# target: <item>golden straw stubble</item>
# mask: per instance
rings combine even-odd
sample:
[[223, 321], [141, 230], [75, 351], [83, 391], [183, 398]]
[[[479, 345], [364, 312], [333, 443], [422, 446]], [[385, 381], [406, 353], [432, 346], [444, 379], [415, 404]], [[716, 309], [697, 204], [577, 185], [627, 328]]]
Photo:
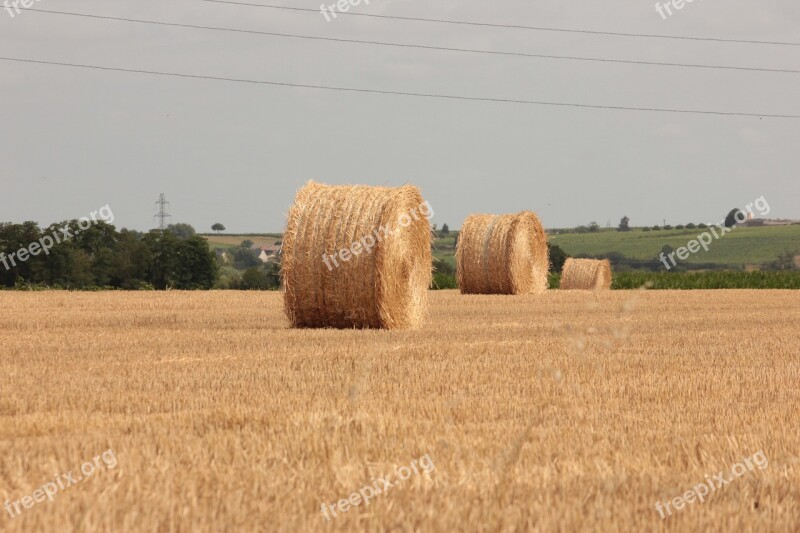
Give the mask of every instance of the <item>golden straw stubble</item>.
[[433, 212], [416, 187], [409, 185], [395, 188], [364, 186], [331, 186], [310, 182], [298, 192], [288, 215], [288, 222], [282, 249], [282, 270], [285, 312], [293, 327], [372, 328], [407, 329], [419, 326], [425, 313], [432, 272], [431, 235], [428, 217]]
[[462, 294], [513, 294], [544, 293], [548, 287], [549, 256], [546, 233], [539, 219], [533, 212], [526, 211], [517, 214], [501, 215], [473, 214], [469, 216], [464, 223], [458, 237], [458, 244], [456, 252], [458, 284]]
[[565, 290], [610, 290], [612, 282], [612, 272], [609, 260], [600, 260], [568, 258], [565, 263], [562, 272], [560, 284], [560, 289]]

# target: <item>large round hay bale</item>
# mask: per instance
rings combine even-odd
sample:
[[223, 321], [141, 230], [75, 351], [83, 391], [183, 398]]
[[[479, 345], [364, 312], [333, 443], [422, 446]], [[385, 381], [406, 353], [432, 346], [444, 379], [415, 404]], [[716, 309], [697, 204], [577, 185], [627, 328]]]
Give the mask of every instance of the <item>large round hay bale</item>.
[[432, 268], [430, 218], [432, 210], [417, 188], [409, 185], [397, 188], [362, 186], [331, 186], [310, 182], [298, 192], [288, 215], [288, 223], [282, 246], [282, 270], [285, 311], [293, 327], [371, 328], [402, 329], [419, 326], [426, 308]]
[[565, 290], [607, 290], [611, 288], [612, 280], [612, 272], [609, 260], [576, 259], [572, 258], [568, 258], [565, 263], [562, 272], [560, 284], [560, 289]]
[[516, 294], [543, 293], [548, 287], [549, 257], [546, 234], [538, 218], [534, 213], [526, 211], [513, 215], [487, 215], [483, 214], [469, 215], [459, 233], [456, 253], [458, 286], [463, 294]]

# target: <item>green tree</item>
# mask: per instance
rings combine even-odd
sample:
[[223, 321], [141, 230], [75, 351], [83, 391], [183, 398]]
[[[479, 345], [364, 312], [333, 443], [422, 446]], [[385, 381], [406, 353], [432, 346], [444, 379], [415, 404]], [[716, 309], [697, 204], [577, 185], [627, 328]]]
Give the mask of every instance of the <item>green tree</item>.
[[561, 273], [563, 269], [563, 266], [566, 260], [569, 257], [559, 246], [548, 243], [547, 244], [549, 252], [550, 262], [550, 273]]
[[240, 288], [243, 290], [265, 290], [269, 288], [269, 282], [266, 273], [258, 267], [252, 267], [245, 270], [242, 275]]
[[223, 266], [219, 268], [218, 277], [213, 288], [222, 290], [233, 289], [237, 289], [241, 286], [242, 275], [241, 271], [235, 269], [235, 268], [227, 266]]
[[[37, 275], [37, 282], [53, 287], [74, 288], [73, 283], [76, 278], [72, 271], [81, 260], [75, 261], [73, 256], [78, 249], [74, 241], [63, 239], [61, 243], [56, 243], [42, 259]], [[47, 237], [54, 242], [56, 241], [55, 234], [60, 241], [64, 236], [62, 229], [72, 232], [75, 226], [64, 221], [62, 223], [52, 224], [43, 231], [42, 241]]]
[[176, 252], [178, 245], [181, 241], [169, 230], [151, 230], [143, 239], [148, 251], [150, 262], [148, 266], [148, 280], [156, 289], [163, 290], [169, 288], [176, 288], [177, 282], [178, 258]]
[[280, 289], [282, 284], [281, 271], [281, 265], [280, 260], [274, 261], [264, 266], [266, 272], [269, 284], [269, 289]]
[[728, 228], [731, 228], [735, 226], [739, 223], [746, 221], [747, 216], [741, 209], [735, 208], [729, 212], [725, 218], [724, 226]]
[[224, 225], [220, 223], [216, 223], [211, 226], [212, 231], [214, 231], [218, 234], [226, 229]]
[[112, 261], [112, 274], [110, 285], [127, 290], [137, 290], [149, 285], [147, 279], [148, 268], [152, 258], [148, 248], [138, 232], [122, 229], [119, 233], [116, 247]]
[[210, 249], [207, 240], [199, 236], [195, 236], [179, 242], [175, 253], [177, 257], [175, 289], [188, 290], [206, 290], [211, 289], [216, 281], [218, 270], [215, 254]]
[[625, 216], [620, 220], [620, 223], [617, 229], [622, 232], [630, 231], [630, 227], [629, 224], [630, 220], [629, 217]]
[[240, 247], [244, 249], [250, 249], [253, 245], [253, 241], [248, 239], [241, 241]]
[[[28, 248], [30, 244], [41, 239], [41, 231], [36, 222], [29, 221], [22, 224], [0, 224], [0, 253], [4, 254], [0, 259], [0, 282], [7, 287], [13, 287], [20, 279], [30, 282], [35, 282], [35, 273], [40, 262], [39, 255], [30, 257], [23, 261], [19, 258], [19, 251], [24, 248]], [[24, 251], [23, 257], [27, 256], [29, 251]]]
[[171, 224], [166, 228], [172, 232], [181, 239], [187, 239], [195, 235], [196, 235], [196, 230], [190, 224], [184, 223], [178, 223], [174, 224]]
[[68, 262], [67, 277], [63, 285], [64, 288], [71, 289], [80, 289], [98, 285], [91, 271], [92, 265], [92, 258], [87, 252], [76, 247], [68, 256]]
[[449, 235], [450, 231], [448, 224], [444, 223], [442, 226], [441, 230], [441, 234], [442, 236], [446, 236]]
[[76, 226], [76, 233], [73, 241], [76, 247], [85, 253], [91, 262], [90, 270], [92, 279], [91, 285], [98, 286], [108, 286], [114, 274], [113, 269], [114, 254], [119, 236], [114, 226], [102, 221], [99, 221], [85, 230], [80, 230]]
[[240, 270], [244, 270], [250, 268], [259, 266], [262, 264], [260, 259], [249, 249], [239, 248], [234, 251], [233, 254], [234, 267]]
[[242, 273], [241, 280], [236, 288], [242, 290], [270, 290], [280, 288], [280, 264], [273, 262], [259, 267], [253, 267], [249, 268]]
[[590, 233], [591, 232], [599, 232], [600, 228], [599, 224], [596, 221], [592, 221], [589, 225], [588, 229]]
[[0, 266], [0, 283], [12, 287], [19, 283], [40, 284], [68, 289], [79, 289], [108, 286], [130, 289], [137, 289], [151, 287], [189, 289], [210, 288], [216, 280], [217, 270], [215, 257], [210, 251], [206, 240], [196, 235], [182, 240], [169, 230], [155, 230], [145, 235], [124, 229], [119, 232], [111, 225], [101, 221], [94, 222], [87, 227], [81, 228], [77, 220], [53, 224], [41, 231], [33, 221], [23, 224], [0, 224], [0, 251], [12, 250], [17, 256], [21, 248], [39, 251], [24, 261], [15, 261], [8, 270]]

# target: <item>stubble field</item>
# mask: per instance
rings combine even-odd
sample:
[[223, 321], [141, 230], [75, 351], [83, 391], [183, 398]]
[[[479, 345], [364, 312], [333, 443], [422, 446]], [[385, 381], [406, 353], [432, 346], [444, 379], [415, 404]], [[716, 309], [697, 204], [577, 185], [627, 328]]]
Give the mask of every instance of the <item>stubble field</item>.
[[[5, 312], [0, 317], [0, 500], [12, 509], [0, 508], [0, 531], [201, 531], [242, 530], [275, 531], [569, 531], [718, 530], [798, 531], [800, 517], [800, 291], [736, 291], [674, 291], [552, 292], [540, 297], [461, 296], [455, 291], [431, 292], [430, 318], [421, 330], [409, 332], [310, 330], [287, 330], [280, 294], [252, 292], [78, 293], [0, 293]], [[98, 461], [94, 473], [16, 515], [13, 504], [106, 451], [113, 450], [115, 468]], [[396, 482], [399, 469], [426, 455], [432, 468], [411, 473], [402, 483], [334, 517], [329, 508], [386, 475]], [[654, 504], [679, 497], [718, 472], [728, 472], [729, 483], [661, 518]], [[731, 479], [731, 467], [761, 451], [769, 463]]]

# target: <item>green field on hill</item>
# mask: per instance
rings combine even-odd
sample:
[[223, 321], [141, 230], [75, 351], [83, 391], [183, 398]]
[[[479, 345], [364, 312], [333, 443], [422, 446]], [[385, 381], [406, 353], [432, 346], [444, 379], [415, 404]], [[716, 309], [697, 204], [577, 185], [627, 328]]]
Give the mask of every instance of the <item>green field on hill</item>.
[[[780, 255], [788, 251], [800, 255], [800, 225], [774, 227], [738, 227], [717, 239], [712, 238], [708, 252], [702, 250], [689, 256], [685, 263], [697, 265], [710, 265], [715, 268], [727, 268], [740, 269], [747, 265], [757, 266], [773, 261]], [[599, 256], [616, 253], [633, 260], [651, 260], [657, 256], [665, 245], [678, 249], [709, 229], [644, 231], [639, 227], [627, 232], [605, 229], [591, 233], [579, 233], [551, 230], [548, 236], [550, 244], [559, 246], [564, 252], [572, 256], [582, 255]], [[271, 245], [281, 238], [281, 234], [266, 234], [218, 235], [204, 234], [211, 247], [227, 248], [237, 246], [246, 239], [257, 245]], [[434, 258], [455, 268], [455, 231], [448, 236], [436, 238], [434, 242]]]
[[[558, 246], [568, 254], [574, 256], [585, 254], [595, 256], [616, 252], [632, 259], [647, 260], [656, 257], [666, 244], [674, 249], [684, 246], [707, 229], [644, 231], [638, 227], [628, 232], [604, 229], [594, 233], [551, 233], [548, 237], [550, 243]], [[701, 248], [698, 253], [690, 255], [686, 262], [690, 264], [713, 263], [725, 266], [759, 265], [776, 259], [780, 254], [789, 251], [800, 254], [800, 225], [774, 227], [738, 227], [718, 239], [713, 239], [707, 252]]]
[[267, 246], [272, 245], [281, 238], [281, 234], [242, 234], [238, 235], [220, 234], [201, 234], [201, 236], [207, 240], [211, 248], [222, 248], [239, 247], [243, 241], [248, 240], [252, 241], [255, 246]]
[[[618, 272], [613, 275], [612, 290], [633, 290], [638, 289], [661, 290], [700, 290], [723, 289], [800, 289], [800, 271], [764, 272], [704, 271], [706, 272]], [[558, 289], [560, 281], [560, 274], [552, 274], [549, 280], [551, 289]]]

